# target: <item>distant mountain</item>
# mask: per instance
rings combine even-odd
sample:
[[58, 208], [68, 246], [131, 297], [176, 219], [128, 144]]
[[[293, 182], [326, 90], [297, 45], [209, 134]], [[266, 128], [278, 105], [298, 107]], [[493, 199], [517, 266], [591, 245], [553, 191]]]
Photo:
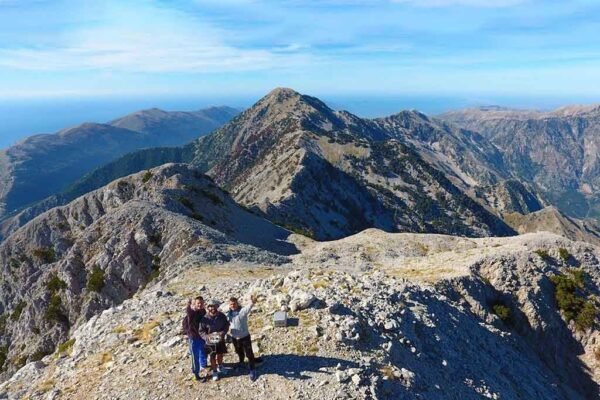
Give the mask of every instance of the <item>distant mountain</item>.
[[192, 112], [168, 112], [155, 108], [136, 112], [110, 122], [109, 124], [116, 127], [127, 129], [134, 131], [156, 135], [158, 132], [162, 137], [160, 146], [166, 147], [173, 146], [179, 146], [195, 139], [202, 135], [215, 129], [232, 118], [240, 112], [232, 107], [221, 106], [223, 107], [212, 107]]
[[600, 104], [591, 106], [569, 106], [550, 112], [521, 111], [490, 108], [462, 110], [443, 114], [440, 118], [470, 130], [479, 132], [493, 143], [503, 152], [506, 164], [519, 179], [532, 185], [551, 203], [567, 214], [579, 218], [591, 217], [600, 218], [600, 199], [598, 195], [600, 187]]
[[218, 107], [191, 113], [167, 112], [155, 109], [137, 112], [107, 124], [87, 123], [52, 134], [31, 136], [0, 152], [0, 218], [28, 204], [38, 201], [58, 192], [94, 169], [125, 154], [138, 149], [152, 147], [181, 145], [213, 130], [232, 118], [238, 111], [227, 107]]
[[[216, 182], [231, 192], [234, 199], [245, 206], [254, 208], [270, 219], [320, 239], [332, 239], [342, 237], [370, 227], [376, 227], [389, 231], [435, 232], [477, 236], [514, 234], [512, 230], [498, 218], [468, 196], [423, 158], [405, 135], [386, 126], [385, 121], [363, 120], [349, 113], [333, 111], [318, 99], [298, 93], [290, 89], [276, 89], [221, 128], [197, 141], [193, 163], [213, 177]], [[414, 116], [423, 126], [433, 130], [420, 116]]]

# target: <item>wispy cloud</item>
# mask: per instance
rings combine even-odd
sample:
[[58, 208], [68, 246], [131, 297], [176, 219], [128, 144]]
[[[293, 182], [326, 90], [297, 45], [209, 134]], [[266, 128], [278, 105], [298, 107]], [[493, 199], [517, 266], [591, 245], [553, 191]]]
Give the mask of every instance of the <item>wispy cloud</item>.
[[488, 8], [493, 8], [510, 7], [525, 3], [529, 0], [390, 0], [394, 3], [401, 3], [424, 7], [438, 7], [461, 6]]
[[[291, 61], [278, 56], [278, 52], [267, 49], [245, 48], [226, 43], [223, 39], [227, 34], [203, 21], [177, 11], [155, 7], [147, 7], [139, 12], [143, 14], [129, 19], [126, 14], [114, 15], [109, 24], [92, 27], [82, 27], [70, 32], [55, 43], [43, 45], [15, 46], [0, 48], [0, 66], [33, 71], [104, 70], [159, 73], [164, 72], [215, 72], [264, 69], [272, 67], [276, 64], [284, 66]], [[110, 13], [131, 12], [118, 7]], [[292, 45], [287, 52], [295, 49]], [[295, 62], [301, 61], [298, 57]]]

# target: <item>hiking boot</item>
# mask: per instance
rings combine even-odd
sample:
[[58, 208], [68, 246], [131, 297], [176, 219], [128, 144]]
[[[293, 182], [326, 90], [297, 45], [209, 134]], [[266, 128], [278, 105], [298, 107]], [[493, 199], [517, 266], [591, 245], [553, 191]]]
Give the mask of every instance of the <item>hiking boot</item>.
[[256, 381], [257, 377], [257, 375], [256, 370], [251, 370], [249, 374], [250, 379], [252, 382]]
[[219, 380], [219, 376], [217, 371], [213, 371], [212, 374], [212, 379], [213, 381], [217, 381]]

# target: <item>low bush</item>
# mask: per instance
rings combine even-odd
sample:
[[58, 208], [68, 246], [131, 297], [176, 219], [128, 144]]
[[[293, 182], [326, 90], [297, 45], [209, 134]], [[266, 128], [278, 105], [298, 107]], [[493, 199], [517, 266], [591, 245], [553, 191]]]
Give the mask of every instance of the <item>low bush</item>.
[[52, 263], [56, 261], [56, 254], [53, 248], [47, 247], [44, 247], [40, 248], [34, 249], [32, 253], [34, 257], [41, 261], [45, 263]]
[[62, 354], [66, 353], [70, 353], [75, 342], [75, 340], [76, 339], [72, 338], [63, 343], [58, 346], [58, 352]]
[[90, 291], [99, 293], [105, 285], [105, 276], [103, 270], [96, 265], [92, 270], [88, 277], [86, 288]]
[[502, 303], [499, 302], [492, 305], [492, 309], [494, 313], [495, 314], [504, 322], [509, 322], [511, 318], [511, 310], [509, 307]]
[[193, 203], [187, 198], [182, 196], [180, 197], [179, 198], [179, 202], [184, 206], [189, 209], [189, 210], [194, 211], [194, 207]]
[[62, 301], [60, 296], [57, 292], [51, 296], [48, 307], [45, 312], [44, 317], [46, 321], [56, 323], [60, 322], [64, 322], [68, 319], [64, 314], [62, 307]]
[[593, 326], [596, 317], [598, 313], [598, 309], [592, 301], [586, 298], [585, 287], [585, 272], [580, 269], [570, 269], [564, 274], [555, 275], [550, 278], [555, 287], [555, 297], [559, 309], [567, 322], [574, 321], [578, 330], [584, 330]]
[[142, 179], [143, 183], [147, 183], [153, 176], [153, 173], [149, 170], [147, 171], [146, 171]]
[[11, 321], [15, 321], [19, 320], [20, 316], [21, 316], [22, 312], [26, 306], [26, 302], [24, 301], [20, 301], [15, 307], [10, 317]]
[[53, 294], [68, 287], [66, 283], [57, 276], [56, 275], [52, 275], [49, 281], [47, 282], [46, 286], [49, 291]]
[[545, 261], [550, 261], [552, 257], [549, 254], [547, 250], [539, 249], [534, 251], [537, 255]]
[[571, 255], [566, 248], [559, 248], [558, 250], [559, 256], [564, 262], [568, 262], [571, 257]]

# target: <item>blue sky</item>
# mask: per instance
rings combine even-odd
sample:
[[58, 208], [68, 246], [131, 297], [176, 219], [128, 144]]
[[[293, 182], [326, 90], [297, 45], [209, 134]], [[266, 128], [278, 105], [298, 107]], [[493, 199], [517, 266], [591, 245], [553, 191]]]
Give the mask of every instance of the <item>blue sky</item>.
[[395, 95], [480, 96], [528, 96], [561, 98], [568, 102], [600, 101], [600, 0], [299, 0], [277, 1], [241, 0], [105, 0], [0, 0], [0, 100], [62, 97], [73, 98], [108, 96], [258, 96], [277, 86], [286, 86], [318, 96], [391, 96]]

